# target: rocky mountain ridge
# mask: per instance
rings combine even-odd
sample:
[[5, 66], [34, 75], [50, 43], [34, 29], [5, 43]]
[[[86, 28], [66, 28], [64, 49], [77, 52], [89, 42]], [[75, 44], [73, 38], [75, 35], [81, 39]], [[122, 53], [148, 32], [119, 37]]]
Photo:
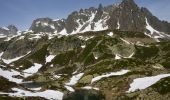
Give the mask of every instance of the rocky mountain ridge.
[[49, 18], [41, 18], [34, 20], [30, 28], [30, 30], [37, 32], [48, 32], [62, 34], [75, 34], [80, 32], [93, 31], [97, 31], [109, 29], [118, 29], [126, 31], [134, 31], [145, 32], [149, 34], [150, 34], [149, 30], [146, 28], [147, 22], [156, 30], [160, 32], [163, 32], [169, 34], [170, 30], [169, 29], [170, 25], [168, 22], [159, 20], [158, 18], [152, 15], [150, 11], [146, 8], [139, 8], [133, 0], [123, 0], [123, 2], [119, 4], [115, 4], [108, 6], [104, 7], [100, 4], [98, 8], [90, 7], [92, 8], [86, 9], [81, 9], [80, 11], [76, 11], [70, 14], [67, 18], [68, 19], [57, 20], [53, 20]]
[[[98, 8], [90, 7], [92, 8], [86, 9], [80, 9], [80, 11], [76, 11], [71, 13], [66, 19], [62, 19], [54, 20], [50, 18], [39, 18], [33, 21], [32, 25], [31, 26], [28, 31], [30, 32], [31, 31], [35, 33], [59, 34], [63, 35], [67, 35], [86, 32], [89, 31], [98, 31], [110, 29], [112, 30], [115, 29], [119, 29], [125, 31], [134, 31], [146, 33], [149, 37], [155, 38], [156, 35], [158, 39], [159, 38], [164, 38], [169, 39], [170, 36], [169, 36], [165, 34], [169, 34], [170, 31], [169, 26], [170, 28], [170, 24], [166, 21], [162, 21], [160, 20], [156, 17], [146, 8], [142, 7], [142, 8], [138, 7], [134, 0], [124, 0], [119, 4], [115, 4], [104, 7], [100, 4]], [[18, 31], [16, 27], [11, 25], [14, 28], [9, 30], [12, 30], [10, 31], [6, 28], [0, 28], [1, 34], [10, 35], [8, 34], [16, 35]], [[24, 33], [26, 32], [22, 32], [20, 33]]]

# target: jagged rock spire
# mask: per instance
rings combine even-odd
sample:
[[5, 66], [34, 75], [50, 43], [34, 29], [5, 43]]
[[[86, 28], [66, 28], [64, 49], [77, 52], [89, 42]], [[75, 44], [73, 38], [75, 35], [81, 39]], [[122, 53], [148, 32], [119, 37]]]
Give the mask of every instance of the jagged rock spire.
[[7, 28], [12, 31], [13, 31], [17, 32], [18, 30], [16, 26], [14, 25], [9, 25]]
[[103, 8], [102, 4], [99, 4], [99, 7], [98, 7], [96, 15], [94, 19], [94, 22], [97, 22], [100, 18], [101, 20], [101, 18], [103, 14]]
[[121, 4], [120, 5], [124, 7], [128, 7], [129, 9], [129, 7], [134, 8], [138, 8], [137, 4], [133, 1], [135, 0], [123, 0]]
[[134, 0], [123, 0], [122, 3], [133, 3], [131, 4], [135, 3]]
[[103, 10], [103, 8], [102, 4], [99, 4], [98, 10], [101, 10], [99, 11]]

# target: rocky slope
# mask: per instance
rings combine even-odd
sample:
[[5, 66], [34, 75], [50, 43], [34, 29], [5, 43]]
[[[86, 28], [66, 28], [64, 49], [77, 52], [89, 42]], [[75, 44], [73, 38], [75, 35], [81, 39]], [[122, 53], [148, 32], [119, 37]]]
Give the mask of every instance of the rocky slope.
[[34, 21], [29, 31], [23, 31], [21, 35], [16, 35], [4, 36], [0, 38], [0, 99], [5, 100], [64, 100], [144, 100], [170, 100], [170, 94], [169, 88], [170, 80], [170, 72], [169, 68], [170, 64], [170, 45], [168, 31], [169, 23], [160, 21], [155, 17], [145, 8], [140, 8], [135, 4], [133, 0], [123, 0], [123, 3], [104, 7], [101, 5], [97, 8], [91, 8], [72, 13], [67, 19], [57, 20], [55, 21], [48, 18], [42, 18]]
[[[86, 97], [90, 100], [127, 100], [125, 99], [135, 100], [141, 98], [151, 100], [148, 98], [155, 98], [155, 100], [163, 99], [168, 100], [169, 96], [168, 84], [169, 70], [169, 49], [170, 42], [168, 41], [157, 42], [156, 40], [151, 38], [140, 32], [136, 32], [112, 30], [104, 30], [106, 31], [88, 32], [67, 36], [57, 36], [49, 40], [46, 35], [38, 39], [28, 39], [29, 35], [25, 33], [24, 38], [16, 37], [12, 40], [1, 43], [6, 48], [2, 48], [1, 58], [0, 75], [5, 78], [0, 78], [4, 83], [1, 84], [1, 90], [0, 94], [4, 94], [2, 98], [10, 98], [6, 95], [13, 96], [17, 96], [30, 99], [26, 97], [42, 97], [40, 98], [31, 98], [34, 100], [40, 100], [44, 98], [49, 99], [54, 98], [52, 99], [79, 100]], [[146, 84], [142, 89], [140, 85], [132, 85], [141, 83], [132, 83], [139, 78], [144, 80], [140, 80], [142, 84]], [[145, 77], [147, 80], [147, 76], [150, 81], [145, 83]], [[45, 95], [47, 92], [54, 95]], [[30, 43], [29, 48], [25, 45]], [[2, 84], [6, 84], [5, 88]], [[15, 46], [17, 50], [14, 50]], [[9, 48], [13, 48], [13, 51]]]

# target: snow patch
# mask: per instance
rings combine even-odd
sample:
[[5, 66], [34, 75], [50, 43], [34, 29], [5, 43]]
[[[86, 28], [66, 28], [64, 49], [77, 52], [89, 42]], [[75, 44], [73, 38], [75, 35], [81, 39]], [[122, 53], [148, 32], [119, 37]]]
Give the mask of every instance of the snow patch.
[[39, 39], [42, 37], [43, 33], [39, 34], [33, 34], [33, 37], [29, 38], [30, 40]]
[[133, 52], [132, 54], [127, 57], [122, 57], [125, 58], [132, 58], [135, 53]]
[[87, 45], [82, 45], [81, 48], [85, 48], [86, 46]]
[[71, 92], [74, 92], [75, 90], [73, 88], [69, 86], [65, 86], [65, 88]]
[[25, 38], [25, 36], [21, 36], [16, 40], [21, 40]]
[[63, 35], [67, 36], [68, 35], [66, 29], [63, 29], [62, 31], [58, 33], [57, 31], [53, 32], [56, 33], [57, 33], [61, 35]]
[[80, 32], [81, 28], [82, 28], [84, 23], [82, 24], [80, 23], [81, 19], [76, 20], [77, 24], [78, 22], [78, 26], [75, 31], [74, 29], [73, 32], [70, 34], [75, 34], [79, 32]]
[[20, 75], [20, 73], [14, 70], [8, 71], [10, 70], [4, 70], [0, 68], [0, 76], [1, 76], [7, 79], [12, 82], [19, 83], [21, 83], [23, 79], [19, 79], [12, 76], [15, 76]]
[[6, 27], [1, 27], [4, 29], [8, 31], [10, 30]]
[[18, 35], [22, 35], [22, 31], [18, 31], [17, 34]]
[[151, 47], [148, 45], [144, 45], [146, 44], [139, 42], [141, 41], [137, 41], [136, 44], [136, 45], [146, 47]]
[[40, 24], [43, 26], [48, 26], [48, 23], [44, 22]]
[[54, 29], [55, 29], [55, 26], [54, 25], [50, 25], [51, 28]]
[[52, 21], [58, 21], [60, 19], [55, 19]]
[[71, 74], [73, 75], [77, 73], [79, 69], [77, 69]]
[[13, 88], [11, 89], [16, 92], [12, 93], [8, 93], [0, 92], [0, 94], [4, 94], [14, 97], [41, 97], [45, 98], [49, 100], [62, 100], [64, 94], [62, 92], [58, 91], [50, 90], [46, 90], [42, 92], [33, 92], [20, 89], [16, 88]]
[[27, 77], [32, 75], [38, 72], [38, 70], [43, 66], [41, 64], [35, 63], [33, 64], [35, 65], [23, 71], [24, 73], [24, 77]]
[[54, 78], [58, 79], [62, 76], [57, 75], [54, 75]]
[[4, 52], [1, 52], [0, 55], [0, 59], [1, 59]]
[[[78, 23], [78, 28], [77, 26], [76, 30], [75, 30], [70, 34], [75, 34], [79, 32], [84, 32], [91, 31], [91, 24], [94, 18], [95, 18], [96, 12], [95, 13], [91, 13], [91, 15], [88, 21], [82, 23], [84, 24], [81, 24], [80, 21], [82, 19], [78, 19], [76, 22]], [[85, 30], [80, 30], [86, 25], [88, 25], [83, 29]]]
[[9, 41], [14, 38], [18, 36], [19, 35], [11, 35], [13, 36], [9, 36], [3, 41]]
[[99, 31], [108, 29], [108, 26], [104, 26], [104, 21], [107, 21], [103, 19], [100, 19], [99, 21], [95, 23], [95, 26], [93, 31]]
[[84, 86], [86, 87], [82, 87], [82, 89], [86, 89], [89, 90], [94, 89], [95, 90], [99, 90], [99, 88], [92, 87], [90, 86]]
[[146, 22], [146, 29], [148, 29], [150, 31], [151, 35], [154, 35], [154, 31], [156, 33], [158, 33], [160, 32], [156, 30], [151, 26], [150, 25], [148, 22], [147, 18], [145, 18]]
[[35, 32], [34, 31], [27, 29], [27, 30], [22, 33], [24, 34], [31, 33]]
[[29, 90], [38, 91], [42, 89], [43, 88], [40, 87], [36, 88], [28, 88]]
[[127, 44], [132, 44], [130, 42], [122, 38], [120, 38], [121, 40]]
[[117, 28], [115, 29], [120, 29], [120, 24], [118, 19], [117, 24]]
[[163, 69], [165, 68], [161, 65], [153, 65], [152, 67], [156, 69]]
[[95, 18], [96, 13], [97, 12], [93, 13], [92, 14], [88, 21], [86, 23], [85, 22], [83, 26], [88, 23], [88, 25], [82, 32], [90, 31], [91, 29], [91, 24], [94, 18]]
[[115, 59], [117, 60], [123, 58], [132, 58], [135, 53], [133, 51], [133, 53], [126, 57], [124, 56], [119, 55], [121, 54], [115, 54]]
[[106, 74], [104, 74], [100, 76], [98, 76], [92, 79], [91, 83], [101, 80], [103, 78], [111, 77], [112, 76], [116, 76], [123, 75], [129, 72], [129, 70], [120, 70], [122, 71], [108, 73]]
[[79, 74], [72, 76], [72, 77], [68, 83], [66, 83], [66, 85], [71, 86], [75, 85], [84, 74], [85, 73], [79, 73]]
[[[149, 37], [157, 39], [160, 38], [166, 38], [166, 37], [170, 38], [170, 35], [168, 35], [162, 32], [160, 32], [156, 30], [148, 23], [148, 20], [145, 16], [146, 25], [146, 29], [150, 31], [150, 34], [145, 33], [145, 35], [149, 36]], [[158, 42], [160, 41], [158, 40], [157, 40]]]
[[30, 53], [31, 51], [28, 52], [28, 53], [22, 56], [11, 59], [2, 59], [4, 63], [9, 64], [22, 58]]
[[98, 57], [96, 56], [94, 56], [97, 61]]
[[55, 55], [48, 55], [50, 56], [46, 57], [46, 63], [49, 62], [53, 61], [51, 60], [54, 59]]
[[116, 60], [121, 59], [121, 56], [118, 54], [116, 54], [115, 57]]
[[[106, 22], [108, 18], [109, 17], [106, 17], [102, 19], [101, 19], [98, 21], [94, 23], [93, 21], [97, 12], [94, 13], [92, 12], [91, 11], [91, 15], [90, 15], [88, 20], [84, 22], [82, 22], [82, 19], [75, 20], [77, 21], [75, 22], [79, 25], [78, 26], [71, 34], [72, 36], [72, 34], [81, 33], [89, 31], [97, 31], [104, 30], [108, 29], [108, 25], [107, 27]], [[94, 29], [92, 29], [92, 24], [94, 24]], [[83, 31], [82, 29], [83, 27]], [[83, 23], [80, 23], [81, 22]]]
[[86, 41], [90, 39], [94, 38], [94, 36], [89, 36], [91, 37], [88, 37], [84, 40]]
[[109, 32], [107, 35], [112, 37], [113, 36], [113, 32]]
[[170, 76], [170, 74], [160, 74], [160, 75], [148, 77], [134, 79], [132, 83], [131, 82], [130, 87], [128, 91], [127, 90], [128, 93], [133, 92], [139, 89], [140, 90], [145, 89], [149, 87], [159, 81], [160, 79], [165, 78]]
[[6, 38], [8, 36], [1, 34], [0, 33], [0, 38]]

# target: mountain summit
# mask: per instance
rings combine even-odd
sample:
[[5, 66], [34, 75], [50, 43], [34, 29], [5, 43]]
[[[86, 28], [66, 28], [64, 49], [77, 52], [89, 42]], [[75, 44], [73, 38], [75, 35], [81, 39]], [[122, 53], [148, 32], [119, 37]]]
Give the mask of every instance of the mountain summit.
[[4, 27], [0, 28], [0, 34], [3, 35], [16, 35], [18, 31], [17, 27], [13, 25], [9, 25], [8, 27]]
[[33, 22], [31, 28], [30, 26], [30, 30], [37, 32], [49, 32], [59, 34], [73, 34], [80, 33], [88, 31], [97, 31], [109, 29], [118, 29], [128, 31], [135, 31], [144, 32], [148, 34], [153, 37], [155, 36], [150, 32], [152, 31], [148, 29], [145, 27], [149, 24], [152, 28], [152, 29], [157, 30], [156, 35], [163, 32], [164, 33], [169, 33], [170, 31], [170, 25], [168, 22], [159, 20], [157, 17], [153, 16], [149, 10], [145, 8], [139, 8], [136, 3], [132, 0], [124, 0], [119, 4], [115, 4], [104, 7], [100, 4], [98, 8], [90, 7], [92, 8], [86, 9], [82, 9], [78, 12], [76, 11], [70, 14], [67, 18], [67, 19], [58, 20], [54, 20], [47, 18], [43, 18], [37, 19]]

